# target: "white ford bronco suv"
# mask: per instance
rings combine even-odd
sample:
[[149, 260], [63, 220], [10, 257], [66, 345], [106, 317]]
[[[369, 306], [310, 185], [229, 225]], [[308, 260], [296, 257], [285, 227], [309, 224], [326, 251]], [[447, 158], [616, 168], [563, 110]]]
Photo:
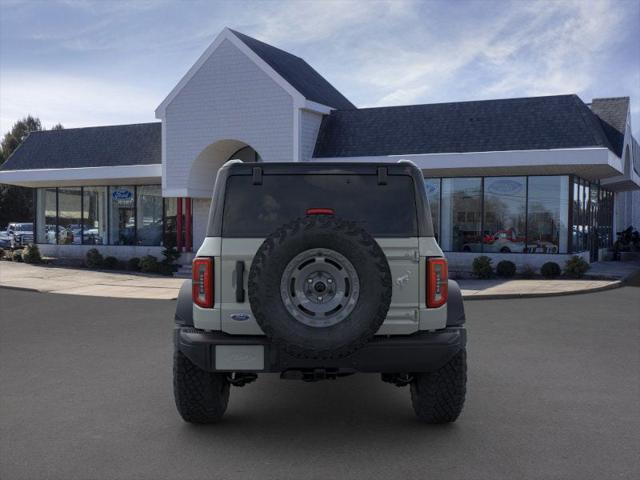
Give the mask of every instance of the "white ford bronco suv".
[[427, 423], [455, 422], [462, 409], [466, 390], [466, 339], [464, 306], [459, 286], [448, 278], [447, 263], [435, 237], [421, 170], [407, 161], [395, 164], [349, 163], [244, 163], [230, 160], [219, 171], [214, 188], [207, 235], [193, 262], [193, 279], [185, 282], [180, 292], [175, 317], [174, 392], [177, 409], [185, 422], [212, 423], [220, 420], [227, 408], [230, 386], [243, 386], [264, 373], [279, 373], [281, 378], [311, 381], [335, 378], [359, 372], [380, 372], [382, 380], [400, 386], [410, 385], [412, 403], [417, 417]]

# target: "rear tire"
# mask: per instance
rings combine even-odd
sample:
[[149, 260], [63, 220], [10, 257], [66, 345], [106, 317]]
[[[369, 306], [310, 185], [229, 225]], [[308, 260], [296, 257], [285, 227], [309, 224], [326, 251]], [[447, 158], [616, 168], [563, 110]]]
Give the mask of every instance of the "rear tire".
[[191, 362], [186, 356], [176, 349], [174, 353], [174, 378], [173, 382], [176, 407], [184, 421], [197, 424], [206, 424], [215, 423], [221, 420], [227, 408], [230, 388], [226, 375], [209, 372], [201, 369]]
[[414, 410], [419, 419], [430, 424], [438, 424], [454, 422], [461, 413], [465, 401], [467, 372], [466, 359], [466, 349], [461, 349], [451, 360], [437, 371], [428, 373], [418, 373], [413, 375], [414, 379], [411, 384], [411, 398]]

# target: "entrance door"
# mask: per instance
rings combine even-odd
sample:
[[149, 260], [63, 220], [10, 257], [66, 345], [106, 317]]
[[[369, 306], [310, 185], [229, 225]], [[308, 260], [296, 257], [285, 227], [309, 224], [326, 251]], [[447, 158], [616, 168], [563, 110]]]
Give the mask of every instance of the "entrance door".
[[598, 237], [597, 233], [597, 229], [592, 227], [592, 231], [590, 235], [591, 240], [590, 243], [591, 247], [590, 248], [590, 262], [597, 262], [599, 259]]
[[135, 223], [135, 186], [119, 186], [110, 188], [111, 203], [110, 208], [110, 240], [113, 245], [134, 245], [136, 232]]

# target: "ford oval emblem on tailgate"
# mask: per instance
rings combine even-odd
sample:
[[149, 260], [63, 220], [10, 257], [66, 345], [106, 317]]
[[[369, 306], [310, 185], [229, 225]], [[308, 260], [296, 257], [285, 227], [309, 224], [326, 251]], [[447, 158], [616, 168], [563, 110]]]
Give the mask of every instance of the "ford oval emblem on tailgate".
[[235, 314], [231, 314], [230, 317], [232, 320], [241, 321], [245, 321], [250, 319], [250, 315], [245, 313], [233, 313]]

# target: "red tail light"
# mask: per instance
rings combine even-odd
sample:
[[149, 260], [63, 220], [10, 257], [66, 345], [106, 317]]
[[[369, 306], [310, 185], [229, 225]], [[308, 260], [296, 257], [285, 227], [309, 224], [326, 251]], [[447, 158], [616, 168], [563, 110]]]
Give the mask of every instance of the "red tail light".
[[448, 294], [448, 267], [447, 260], [443, 258], [430, 258], [427, 262], [427, 307], [432, 308], [436, 308], [442, 306], [447, 302]]
[[330, 208], [310, 208], [306, 210], [306, 215], [335, 215], [335, 210]]
[[192, 267], [192, 299], [195, 304], [203, 308], [212, 308], [214, 304], [213, 296], [214, 290], [213, 276], [214, 270], [214, 265], [213, 258], [203, 257], [197, 257], [193, 260]]

